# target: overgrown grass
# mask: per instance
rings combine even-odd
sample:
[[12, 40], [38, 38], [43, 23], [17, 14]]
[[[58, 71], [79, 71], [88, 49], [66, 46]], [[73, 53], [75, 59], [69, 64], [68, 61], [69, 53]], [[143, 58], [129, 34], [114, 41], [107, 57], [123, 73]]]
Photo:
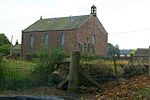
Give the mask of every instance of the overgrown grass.
[[64, 51], [60, 48], [54, 48], [48, 49], [50, 48], [44, 48], [39, 54], [37, 60], [37, 64], [33, 72], [33, 74], [36, 79], [37, 83], [39, 83], [39, 85], [47, 85], [51, 84], [51, 73], [56, 70], [58, 69], [57, 63], [59, 63], [63, 61], [65, 57]]
[[34, 80], [31, 73], [33, 68], [35, 65], [34, 63], [18, 60], [5, 60], [5, 71], [4, 78], [1, 85], [1, 89], [10, 90], [22, 90], [22, 89], [34, 87], [37, 84], [33, 83], [34, 81]]
[[33, 79], [31, 75], [30, 77], [30, 74], [25, 74], [22, 72], [17, 71], [13, 71], [9, 70], [10, 71], [7, 71], [5, 79], [3, 86], [3, 89], [8, 90], [17, 90], [17, 91], [30, 88], [36, 86], [36, 84], [35, 84]]
[[27, 61], [15, 60], [6, 60], [7, 66], [7, 67], [12, 69], [12, 70], [24, 72], [29, 72], [27, 71], [33, 70], [33, 69], [36, 64], [36, 63], [31, 62]]
[[41, 52], [40, 53], [38, 57], [38, 62], [33, 63], [33, 62], [24, 61], [18, 60], [9, 60], [5, 59], [5, 60], [1, 58], [0, 61], [0, 87], [1, 89], [10, 90], [17, 90], [17, 91], [34, 87], [41, 85], [45, 85], [49, 84], [50, 80], [50, 75], [53, 71], [57, 69], [57, 63], [62, 61], [64, 58], [64, 52], [60, 49], [54, 48], [53, 50], [52, 48], [50, 52], [45, 50]]

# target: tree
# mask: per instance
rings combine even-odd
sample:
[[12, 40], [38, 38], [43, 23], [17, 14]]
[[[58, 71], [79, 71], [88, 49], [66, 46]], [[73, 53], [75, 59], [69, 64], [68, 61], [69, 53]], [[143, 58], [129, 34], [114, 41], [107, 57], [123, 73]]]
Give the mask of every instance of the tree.
[[6, 34], [0, 33], [0, 55], [5, 55], [9, 54], [11, 44], [7, 37], [4, 35]]
[[113, 56], [114, 54], [114, 48], [112, 44], [110, 43], [108, 43], [107, 46], [107, 55], [109, 56]]
[[120, 52], [119, 45], [117, 43], [114, 47], [114, 54], [118, 56], [120, 56]]
[[111, 56], [115, 55], [119, 56], [120, 55], [120, 51], [119, 46], [117, 43], [114, 47], [111, 43], [108, 43], [107, 46], [107, 52], [108, 56], [113, 57]]

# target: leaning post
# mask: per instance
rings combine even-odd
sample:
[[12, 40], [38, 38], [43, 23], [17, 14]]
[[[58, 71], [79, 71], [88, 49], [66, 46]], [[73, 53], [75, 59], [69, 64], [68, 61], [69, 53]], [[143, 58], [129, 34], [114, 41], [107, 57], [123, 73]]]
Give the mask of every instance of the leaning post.
[[79, 93], [79, 63], [80, 59], [79, 61], [80, 57], [80, 53], [78, 52], [72, 52], [71, 55], [70, 65], [69, 70], [69, 79], [68, 90], [68, 94], [71, 95], [78, 95]]
[[114, 63], [114, 71], [116, 75], [116, 79], [117, 77], [116, 81], [119, 86], [119, 77], [117, 68], [116, 59], [117, 56], [113, 55]]

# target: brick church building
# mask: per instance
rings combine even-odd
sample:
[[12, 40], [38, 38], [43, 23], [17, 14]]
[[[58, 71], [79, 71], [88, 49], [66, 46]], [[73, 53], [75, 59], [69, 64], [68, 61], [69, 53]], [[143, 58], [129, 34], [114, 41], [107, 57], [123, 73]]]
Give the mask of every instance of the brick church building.
[[105, 56], [107, 55], [107, 43], [108, 35], [106, 31], [96, 15], [96, 12], [97, 8], [93, 5], [91, 8], [91, 13], [88, 15], [73, 16], [67, 17], [54, 18], [42, 19], [42, 17], [37, 21], [22, 31], [22, 42], [21, 53], [22, 57], [26, 57], [30, 52], [34, 53], [39, 51], [42, 48], [46, 46], [49, 47], [58, 47], [62, 48], [67, 52], [65, 53], [69, 53], [72, 51], [79, 51], [82, 53], [86, 52], [95, 53], [96, 55]]

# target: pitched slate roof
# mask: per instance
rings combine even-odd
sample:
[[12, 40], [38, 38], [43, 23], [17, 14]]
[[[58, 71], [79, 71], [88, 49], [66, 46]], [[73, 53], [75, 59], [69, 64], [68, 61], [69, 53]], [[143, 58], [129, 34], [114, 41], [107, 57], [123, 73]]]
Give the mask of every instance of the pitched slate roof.
[[13, 46], [13, 50], [21, 50], [21, 44], [16, 44], [18, 45]]
[[91, 16], [89, 15], [85, 15], [81, 16], [75, 16], [65, 17], [55, 18], [45, 19], [41, 19], [34, 23], [30, 26], [24, 30], [22, 31], [25, 32], [43, 31], [58, 30], [65, 30], [76, 29], [80, 27], [82, 23], [83, 23]]

